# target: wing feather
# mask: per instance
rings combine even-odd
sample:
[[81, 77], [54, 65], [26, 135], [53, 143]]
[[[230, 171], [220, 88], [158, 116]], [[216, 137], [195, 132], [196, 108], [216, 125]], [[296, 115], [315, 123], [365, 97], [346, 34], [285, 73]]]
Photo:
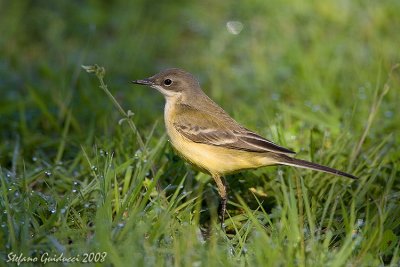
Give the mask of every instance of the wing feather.
[[278, 145], [241, 126], [224, 112], [223, 117], [203, 112], [183, 104], [180, 110], [185, 112], [180, 112], [173, 123], [173, 125], [180, 134], [194, 142], [240, 150], [252, 152], [257, 152], [261, 153], [266, 152], [272, 152], [284, 154], [294, 154], [294, 152]]

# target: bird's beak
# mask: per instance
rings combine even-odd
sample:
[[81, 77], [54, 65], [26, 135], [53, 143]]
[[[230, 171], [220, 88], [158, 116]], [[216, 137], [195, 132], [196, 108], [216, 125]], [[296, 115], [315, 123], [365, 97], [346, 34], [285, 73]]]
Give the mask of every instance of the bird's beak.
[[152, 86], [154, 84], [151, 80], [147, 79], [143, 79], [141, 80], [136, 80], [132, 81], [132, 83], [141, 85]]

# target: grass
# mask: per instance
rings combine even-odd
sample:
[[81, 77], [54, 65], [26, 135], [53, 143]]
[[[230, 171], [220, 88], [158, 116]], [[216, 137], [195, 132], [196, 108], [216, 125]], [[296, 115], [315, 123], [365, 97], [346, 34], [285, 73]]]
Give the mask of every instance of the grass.
[[[398, 34], [400, 5], [395, 1], [374, 2], [356, 1], [348, 2], [254, 1], [233, 5], [222, 2], [203, 4], [199, 2], [150, 3], [144, 1], [80, 3], [79, 8], [71, 1], [35, 4], [25, 1], [0, 2], [0, 93], [0, 266], [7, 265], [10, 252], [27, 257], [55, 256], [78, 257], [79, 261], [69, 266], [81, 266], [84, 259], [93, 261], [88, 266], [239, 266], [398, 266], [400, 262], [400, 215], [399, 122], [399, 73]], [[183, 67], [197, 76], [206, 92], [240, 122], [271, 140], [299, 152], [298, 157], [347, 171], [361, 178], [353, 181], [325, 174], [286, 167], [269, 167], [228, 176], [230, 198], [225, 232], [220, 229], [217, 218], [218, 193], [210, 178], [187, 165], [177, 156], [167, 141], [162, 119], [163, 98], [154, 91], [130, 86], [129, 81], [150, 76], [159, 70], [171, 66]], [[102, 84], [80, 67], [95, 63], [108, 69]], [[240, 21], [244, 29], [238, 34], [231, 34], [226, 27], [227, 21]], [[52, 262], [45, 265], [58, 267], [62, 263]]]

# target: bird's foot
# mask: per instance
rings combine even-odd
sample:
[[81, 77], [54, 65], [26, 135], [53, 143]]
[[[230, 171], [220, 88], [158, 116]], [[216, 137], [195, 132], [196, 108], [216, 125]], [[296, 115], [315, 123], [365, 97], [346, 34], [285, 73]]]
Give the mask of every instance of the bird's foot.
[[227, 198], [222, 198], [220, 203], [219, 212], [219, 217], [221, 225], [221, 228], [224, 229], [225, 229], [225, 223], [224, 225], [225, 219], [226, 208]]

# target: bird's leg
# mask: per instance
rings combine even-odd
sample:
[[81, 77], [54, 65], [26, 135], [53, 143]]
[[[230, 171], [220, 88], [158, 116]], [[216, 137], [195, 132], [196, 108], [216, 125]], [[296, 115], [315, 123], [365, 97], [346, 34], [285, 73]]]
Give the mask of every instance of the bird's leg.
[[222, 177], [218, 174], [213, 174], [212, 176], [216, 183], [218, 188], [218, 192], [221, 198], [221, 200], [219, 210], [219, 216], [221, 224], [221, 227], [224, 228], [224, 222], [226, 209], [227, 197], [227, 192], [224, 178]]

